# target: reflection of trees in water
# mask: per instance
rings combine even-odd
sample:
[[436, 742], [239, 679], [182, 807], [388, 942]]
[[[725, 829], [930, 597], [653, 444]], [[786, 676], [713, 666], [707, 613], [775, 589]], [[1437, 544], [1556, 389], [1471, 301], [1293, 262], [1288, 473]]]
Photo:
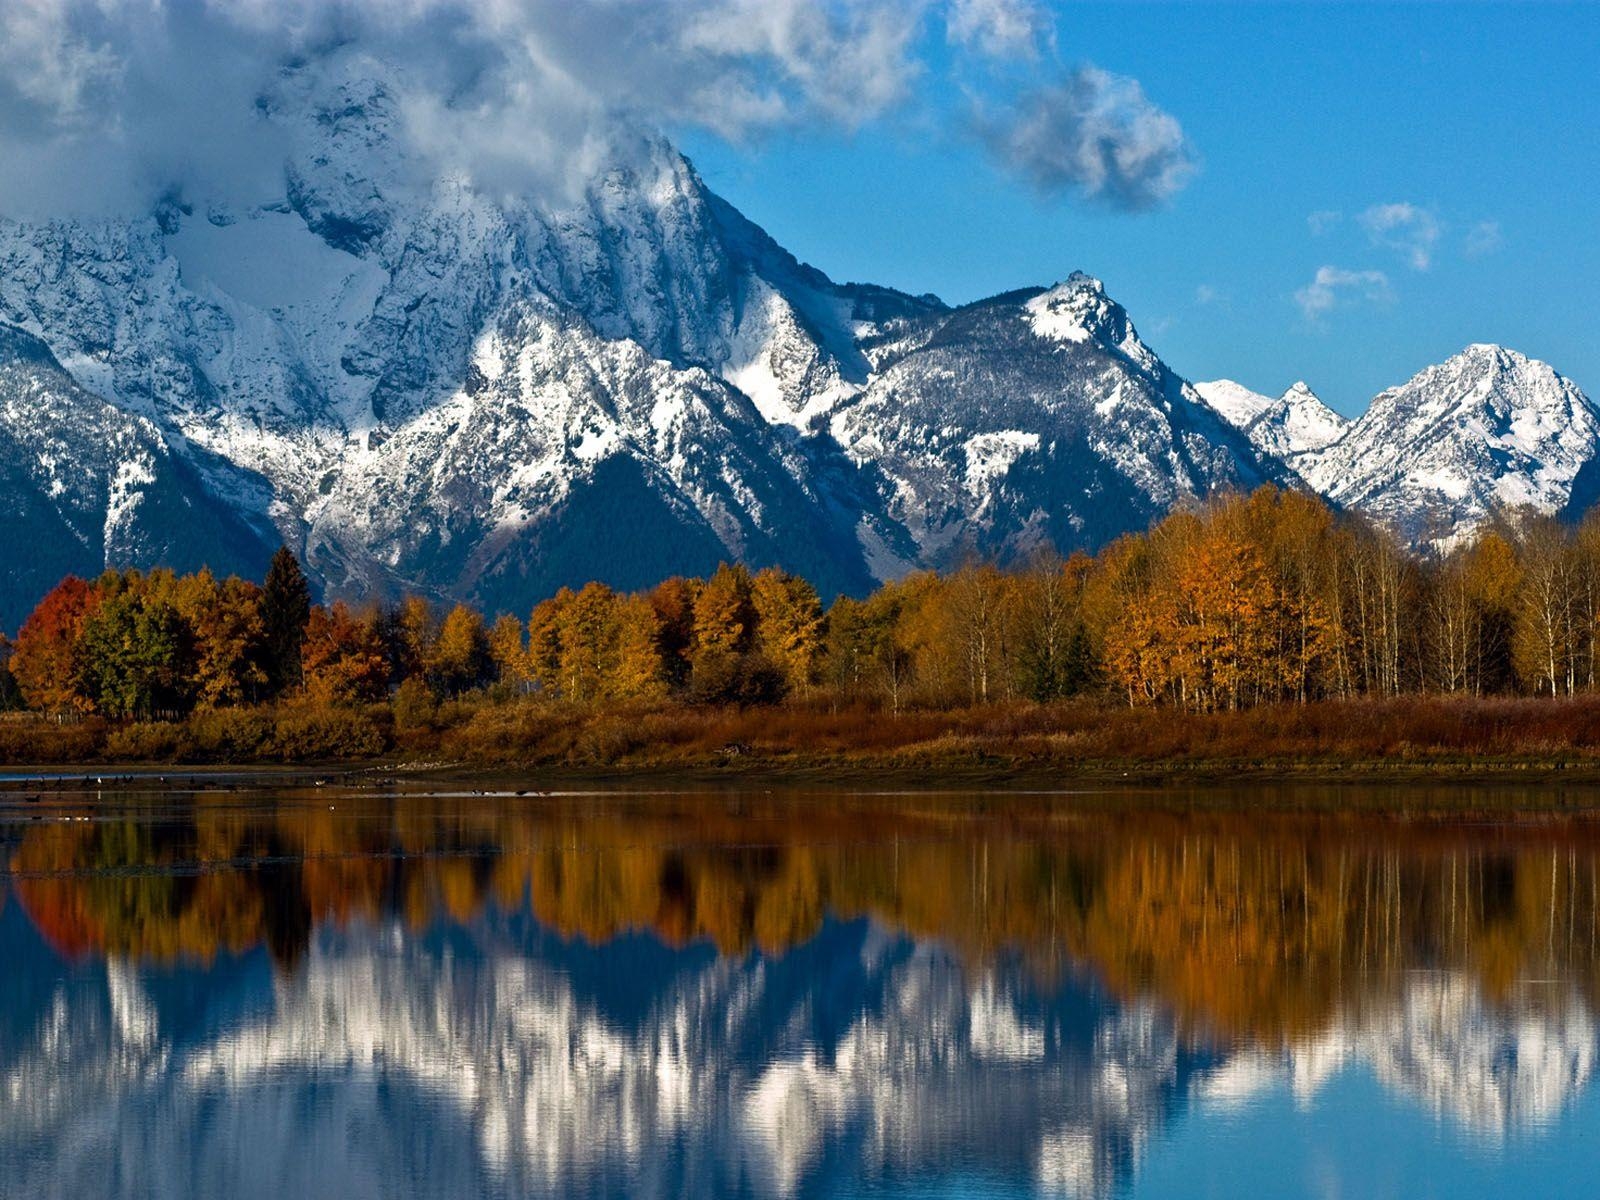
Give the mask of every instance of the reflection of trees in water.
[[1223, 817], [1100, 816], [1068, 821], [1024, 811], [991, 818], [933, 807], [842, 811], [712, 799], [639, 811], [505, 808], [428, 800], [286, 808], [264, 813], [197, 804], [180, 823], [105, 820], [35, 826], [12, 858], [16, 890], [35, 923], [63, 951], [199, 961], [265, 944], [285, 967], [302, 954], [316, 924], [400, 916], [412, 929], [469, 920], [492, 900], [508, 911], [525, 907], [553, 930], [598, 944], [630, 931], [650, 931], [673, 947], [706, 940], [725, 952], [780, 951], [812, 938], [828, 912], [939, 940], [980, 963], [1003, 949], [1027, 958], [1044, 979], [1071, 963], [1087, 963], [1124, 997], [1154, 996], [1194, 1030], [1220, 1038], [1295, 1036], [1320, 1029], [1352, 1003], [1395, 993], [1407, 970], [1446, 969], [1470, 974], [1492, 1000], [1509, 996], [1522, 978], [1558, 979], [1592, 998], [1600, 971], [1600, 843], [1555, 831], [1523, 834], [1369, 823]]
[[[1398, 1092], [1473, 1129], [1498, 1133], [1554, 1118], [1593, 1073], [1597, 856], [1577, 839], [1231, 818], [982, 819], [935, 810], [854, 813], [692, 806], [642, 815], [340, 803], [346, 815], [295, 807], [264, 814], [201, 805], [169, 829], [118, 821], [38, 826], [13, 855], [17, 895], [39, 929], [65, 949], [109, 956], [103, 973], [61, 988], [0, 1067], [0, 1120], [0, 1162], [85, 1184], [129, 1145], [155, 1192], [185, 1194], [184, 1164], [205, 1163], [215, 1180], [248, 1144], [261, 1178], [327, 1191], [304, 1147], [343, 1145], [337, 1128], [369, 1130], [342, 1162], [341, 1194], [358, 1195], [402, 1167], [447, 1194], [578, 1191], [807, 1193], [831, 1177], [904, 1177], [950, 1165], [1028, 1179], [1059, 1194], [1105, 1195], [1126, 1178], [1175, 1105], [1235, 1102], [1283, 1080], [1307, 1096], [1327, 1074], [1358, 1062]], [[194, 960], [261, 945], [279, 963], [270, 1004], [181, 1032], [127, 960]], [[392, 1130], [425, 1116], [435, 1144], [425, 1153]]]

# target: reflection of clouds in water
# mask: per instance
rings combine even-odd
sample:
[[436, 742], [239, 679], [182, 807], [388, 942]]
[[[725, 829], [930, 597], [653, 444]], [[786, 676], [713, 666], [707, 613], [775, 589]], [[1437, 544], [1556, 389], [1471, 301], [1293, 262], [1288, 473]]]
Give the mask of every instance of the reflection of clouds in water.
[[[0, 1170], [28, 1195], [91, 1194], [114, 1176], [136, 1191], [172, 1195], [380, 1195], [387, 1187], [431, 1195], [573, 1193], [791, 1195], [828, 1176], [908, 1176], [958, 1165], [1074, 1193], [1104, 1193], [1121, 1178], [1178, 1090], [1176, 1035], [1151, 1009], [1112, 1010], [1080, 989], [1067, 991], [1071, 1016], [1030, 1000], [1005, 971], [970, 974], [947, 954], [868, 933], [850, 940], [832, 978], [818, 978], [816, 961], [700, 959], [637, 985], [645, 1004], [629, 1017], [592, 999], [559, 958], [496, 952], [480, 958], [362, 932], [324, 938], [257, 1013], [187, 1037], [165, 1028], [133, 973], [111, 966], [103, 988], [65, 987], [19, 1057], [0, 1063]], [[1069, 1143], [1092, 1168], [1066, 1169]], [[57, 1092], [41, 1101], [33, 1086], [53, 1079]]]
[[1490, 1003], [1472, 978], [1456, 973], [1413, 974], [1400, 999], [1373, 1003], [1339, 1018], [1324, 1032], [1275, 1053], [1257, 1047], [1238, 1053], [1194, 1083], [1197, 1096], [1221, 1107], [1241, 1104], [1284, 1082], [1302, 1104], [1311, 1102], [1324, 1082], [1346, 1066], [1365, 1065], [1386, 1088], [1479, 1135], [1497, 1137], [1554, 1120], [1586, 1086], [1595, 1068], [1596, 1028], [1586, 1003], [1576, 994], [1554, 997], [1535, 1007]]

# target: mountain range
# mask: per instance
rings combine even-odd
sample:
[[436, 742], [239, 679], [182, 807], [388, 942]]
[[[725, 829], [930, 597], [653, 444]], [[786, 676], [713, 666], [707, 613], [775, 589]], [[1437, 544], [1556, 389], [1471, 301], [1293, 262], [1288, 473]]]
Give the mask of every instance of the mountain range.
[[1091, 549], [1215, 489], [1302, 485], [1428, 541], [1448, 542], [1503, 504], [1563, 509], [1600, 487], [1600, 417], [1582, 391], [1546, 366], [1499, 347], [1475, 346], [1378, 397], [1358, 421], [1335, 415], [1302, 383], [1273, 400], [1226, 381], [1191, 385], [1155, 355], [1099, 281], [1085, 275], [960, 306], [879, 286], [838, 283], [798, 260], [712, 191], [666, 140], [638, 134], [612, 167], [560, 199], [500, 196], [456, 178], [418, 180], [400, 138], [404, 82], [358, 49], [342, 49], [287, 67], [256, 105], [289, 146], [280, 193], [249, 204], [199, 204], [175, 192], [138, 217], [0, 222], [0, 579], [0, 628], [13, 628], [54, 578], [116, 565], [197, 565], [256, 574], [280, 539], [298, 550], [324, 593], [357, 599], [413, 591], [518, 612], [559, 586], [597, 578], [628, 588], [735, 559], [799, 571], [827, 595], [975, 556], [1012, 561], [1042, 547]]

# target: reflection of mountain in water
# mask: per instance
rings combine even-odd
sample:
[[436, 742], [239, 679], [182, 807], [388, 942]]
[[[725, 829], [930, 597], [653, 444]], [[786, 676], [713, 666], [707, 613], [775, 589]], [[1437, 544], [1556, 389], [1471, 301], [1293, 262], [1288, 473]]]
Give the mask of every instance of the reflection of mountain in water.
[[1358, 1014], [1343, 1015], [1324, 1033], [1297, 1041], [1276, 1054], [1254, 1048], [1234, 1056], [1196, 1081], [1196, 1093], [1207, 1101], [1231, 1105], [1250, 1098], [1269, 1087], [1287, 1082], [1298, 1100], [1309, 1103], [1324, 1082], [1349, 1065], [1365, 1065], [1385, 1087], [1478, 1134], [1496, 1137], [1555, 1120], [1587, 1085], [1594, 1071], [1597, 1036], [1593, 1017], [1582, 997], [1563, 991], [1534, 1008], [1488, 1003], [1475, 981], [1456, 973], [1415, 974], [1397, 1000], [1374, 1003]]
[[969, 972], [944, 951], [887, 934], [865, 922], [829, 923], [815, 940], [780, 957], [721, 958], [700, 949], [668, 954], [650, 938], [622, 939], [599, 948], [554, 940], [523, 922], [494, 919], [482, 940], [366, 928], [322, 935], [297, 973], [277, 979], [271, 998], [222, 1015], [180, 1010], [180, 984], [111, 962], [91, 980], [66, 981], [0, 1073], [5, 1116], [0, 1162], [18, 1195], [90, 1195], [114, 1177], [138, 1194], [474, 1194], [791, 1195], [823, 1192], [844, 1178], [909, 1179], [956, 1169], [1074, 1194], [1104, 1194], [1131, 1172], [1136, 1155], [1187, 1090], [1197, 1062], [1153, 1008], [1117, 1006], [1082, 981], [1040, 989], [1012, 966]]
[[1178, 1109], [1216, 1107], [1287, 1087], [1308, 1103], [1335, 1072], [1365, 1070], [1398, 1097], [1481, 1140], [1548, 1123], [1569, 1110], [1593, 1076], [1600, 973], [1600, 856], [1578, 829], [1511, 832], [1215, 816], [1062, 819], [1013, 799], [1001, 817], [905, 801], [859, 808], [697, 798], [606, 809], [590, 798], [564, 806], [319, 795], [317, 804], [240, 805], [224, 797], [150, 816], [136, 805], [86, 821], [28, 821], [0, 882], [0, 1195], [158, 1195], [794, 1195], [831, 1194], [863, 1183], [915, 1193], [954, 1180], [1060, 1195], [1114, 1194]]

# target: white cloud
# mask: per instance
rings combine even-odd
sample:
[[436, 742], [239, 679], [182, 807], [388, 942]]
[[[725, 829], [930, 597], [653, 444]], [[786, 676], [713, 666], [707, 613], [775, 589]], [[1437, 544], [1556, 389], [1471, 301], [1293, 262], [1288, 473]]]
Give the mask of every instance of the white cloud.
[[1490, 220], [1476, 222], [1467, 232], [1463, 247], [1463, 253], [1469, 258], [1480, 258], [1497, 251], [1503, 244], [1503, 234], [1499, 222]]
[[1322, 236], [1339, 224], [1343, 218], [1343, 214], [1337, 210], [1319, 210], [1308, 215], [1307, 224], [1313, 236]]
[[1195, 156], [1178, 120], [1148, 100], [1138, 81], [1086, 65], [1073, 72], [1064, 82], [1030, 90], [1003, 113], [978, 112], [978, 128], [993, 157], [1046, 194], [1076, 193], [1120, 210], [1135, 211], [1158, 207], [1184, 187], [1196, 169]]
[[1434, 248], [1442, 232], [1439, 220], [1433, 212], [1410, 203], [1390, 203], [1371, 206], [1356, 218], [1374, 244], [1400, 253], [1414, 270], [1425, 271], [1431, 267]]
[[991, 57], [1033, 57], [1052, 40], [1050, 16], [1033, 0], [950, 0], [945, 19], [948, 40], [955, 45], [976, 49]]
[[1394, 299], [1389, 279], [1384, 272], [1376, 270], [1349, 270], [1329, 265], [1320, 267], [1310, 283], [1295, 292], [1295, 300], [1308, 320], [1315, 322], [1352, 297], [1371, 303], [1385, 303]]
[[[0, 211], [58, 211], [142, 203], [177, 184], [196, 194], [260, 194], [284, 162], [278, 134], [255, 103], [279, 84], [285, 63], [336, 53], [383, 62], [393, 69], [405, 151], [418, 171], [458, 173], [505, 188], [569, 186], [639, 130], [700, 128], [737, 144], [782, 127], [824, 126], [850, 130], [909, 111], [941, 112], [929, 92], [958, 78], [989, 101], [973, 126], [1001, 166], [1050, 193], [1074, 192], [1125, 209], [1147, 208], [1176, 193], [1194, 166], [1178, 120], [1151, 104], [1137, 82], [1086, 67], [1061, 82], [1048, 77], [1053, 20], [1039, 0], [74, 0], [0, 0]], [[930, 56], [928, 32], [943, 26], [951, 49]]]

